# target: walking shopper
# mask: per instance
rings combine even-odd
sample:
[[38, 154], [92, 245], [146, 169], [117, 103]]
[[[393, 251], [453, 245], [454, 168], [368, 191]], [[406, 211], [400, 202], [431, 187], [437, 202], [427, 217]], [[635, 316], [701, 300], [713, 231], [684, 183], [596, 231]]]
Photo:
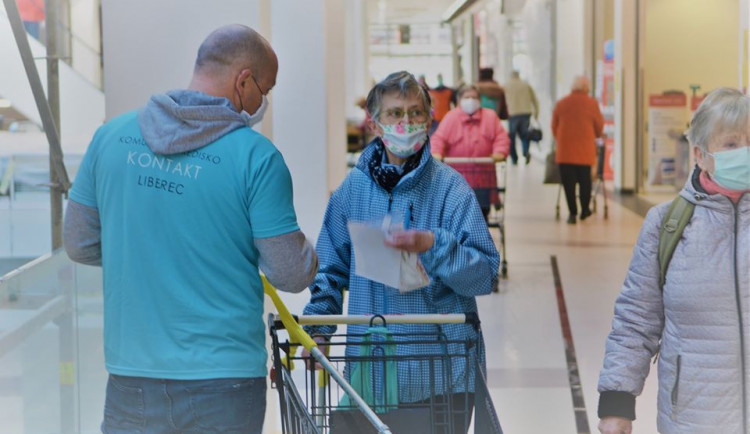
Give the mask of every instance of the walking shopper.
[[538, 102], [533, 89], [527, 82], [522, 80], [518, 71], [513, 71], [511, 78], [504, 86], [506, 100], [508, 108], [509, 119], [510, 155], [513, 165], [517, 164], [519, 158], [516, 148], [516, 137], [520, 138], [522, 145], [522, 152], [525, 159], [525, 163], [529, 164], [531, 156], [529, 151], [530, 143], [527, 133], [529, 129], [532, 114], [534, 119], [538, 119]]
[[581, 213], [580, 217], [582, 221], [592, 214], [589, 206], [592, 188], [592, 168], [596, 168], [596, 139], [602, 137], [604, 121], [597, 101], [589, 95], [590, 83], [587, 77], [579, 76], [574, 81], [570, 94], [562, 99], [556, 104], [553, 114], [551, 128], [557, 144], [555, 160], [559, 166], [561, 182], [564, 190], [569, 213], [567, 224], [575, 224], [577, 215], [576, 192], [576, 185], [579, 185], [579, 196]]
[[[697, 165], [674, 204], [665, 203], [652, 208], [645, 218], [621, 292], [615, 303], [614, 318], [599, 379], [599, 431], [605, 434], [630, 433], [635, 415], [635, 400], [642, 390], [654, 357], [658, 356], [658, 432], [666, 434], [702, 433], [745, 434], [750, 427], [750, 403], [747, 399], [749, 346], [745, 343], [748, 333], [747, 305], [750, 280], [747, 265], [750, 259], [750, 204], [750, 98], [736, 89], [722, 88], [710, 93], [694, 114], [688, 134]], [[662, 251], [671, 249], [671, 259]]]

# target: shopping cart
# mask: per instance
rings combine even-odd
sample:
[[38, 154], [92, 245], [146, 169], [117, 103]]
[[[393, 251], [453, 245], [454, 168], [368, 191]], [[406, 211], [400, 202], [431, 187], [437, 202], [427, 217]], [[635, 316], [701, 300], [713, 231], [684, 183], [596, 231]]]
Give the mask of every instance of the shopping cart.
[[[481, 208], [487, 212], [487, 223], [489, 228], [497, 228], [499, 233], [497, 238], [498, 248], [501, 252], [501, 276], [507, 279], [508, 272], [505, 231], [505, 197], [507, 181], [507, 162], [497, 162], [491, 157], [446, 157], [443, 161], [462, 174], [474, 191]], [[497, 286], [494, 291], [497, 292]]]
[[[604, 167], [605, 149], [602, 142], [597, 142], [597, 153], [596, 174], [592, 190], [591, 201], [591, 208], [593, 213], [597, 213], [597, 196], [601, 191], [603, 202], [603, 217], [608, 220], [608, 211], [607, 194], [604, 182]], [[555, 216], [556, 220], [560, 220], [560, 201], [563, 190], [562, 184], [559, 184], [556, 206]]]
[[[487, 430], [485, 423], [479, 432], [480, 413], [490, 407], [493, 415], [494, 409], [487, 395], [464, 393], [470, 389], [468, 370], [477, 344], [474, 340], [449, 340], [440, 330], [440, 324], [462, 325], [479, 328], [477, 314], [348, 316], [340, 315], [300, 316], [295, 318], [300, 325], [369, 324], [368, 332], [325, 335], [331, 353], [320, 371], [305, 369], [315, 360], [297, 354], [300, 345], [278, 334], [286, 328], [278, 316], [270, 314], [268, 320], [273, 352], [273, 385], [279, 393], [283, 433], [373, 433], [377, 432], [450, 434], [467, 432], [471, 419], [471, 407], [476, 395], [477, 407], [475, 432], [502, 433], [495, 415], [492, 430]], [[392, 332], [385, 325], [414, 324], [435, 324], [436, 332], [412, 333], [407, 334]], [[367, 404], [365, 410], [374, 411], [375, 417], [368, 415], [343, 386], [348, 386]], [[300, 368], [296, 379], [304, 379], [304, 384], [296, 384], [290, 367]], [[485, 384], [481, 372], [477, 372], [475, 382]], [[329, 376], [337, 377], [341, 371], [344, 378], [331, 382]]]

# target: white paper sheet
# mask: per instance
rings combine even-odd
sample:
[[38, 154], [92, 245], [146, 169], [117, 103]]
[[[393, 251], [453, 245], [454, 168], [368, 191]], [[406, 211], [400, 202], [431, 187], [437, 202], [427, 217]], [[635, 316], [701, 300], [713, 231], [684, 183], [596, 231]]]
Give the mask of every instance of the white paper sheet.
[[355, 258], [355, 274], [368, 279], [396, 288], [400, 287], [402, 251], [385, 245], [385, 234], [381, 228], [363, 222], [349, 222], [348, 227]]

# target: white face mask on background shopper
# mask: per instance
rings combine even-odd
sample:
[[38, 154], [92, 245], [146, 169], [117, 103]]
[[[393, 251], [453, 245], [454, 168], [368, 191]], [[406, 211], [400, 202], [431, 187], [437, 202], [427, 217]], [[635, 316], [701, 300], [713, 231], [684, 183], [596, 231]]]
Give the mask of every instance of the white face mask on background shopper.
[[750, 146], [743, 146], [737, 149], [716, 152], [707, 154], [712, 156], [714, 160], [714, 172], [710, 175], [719, 185], [732, 190], [750, 190]]
[[480, 100], [473, 98], [465, 98], [460, 100], [459, 104], [462, 110], [467, 114], [471, 115], [477, 111], [480, 107]]

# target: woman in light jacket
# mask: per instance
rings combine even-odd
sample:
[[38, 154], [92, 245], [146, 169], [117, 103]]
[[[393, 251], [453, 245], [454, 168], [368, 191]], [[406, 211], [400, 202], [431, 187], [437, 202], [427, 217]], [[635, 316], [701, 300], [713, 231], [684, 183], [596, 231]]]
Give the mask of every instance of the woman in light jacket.
[[703, 102], [693, 117], [688, 135], [698, 165], [680, 195], [695, 206], [691, 219], [682, 233], [666, 272], [664, 285], [660, 285], [659, 232], [670, 203], [662, 204], [650, 210], [643, 224], [622, 290], [616, 302], [613, 325], [606, 344], [606, 353], [599, 381], [599, 430], [603, 433], [630, 433], [635, 414], [635, 399], [641, 392], [653, 358], [658, 354], [658, 374], [659, 380], [657, 425], [659, 432], [671, 434], [701, 433], [744, 434], [749, 432], [750, 326], [750, 195], [746, 194], [750, 189], [750, 99], [735, 89], [724, 88], [713, 91]]
[[[445, 157], [491, 157], [496, 161], [503, 161], [509, 153], [510, 143], [508, 135], [495, 111], [481, 106], [479, 89], [473, 85], [464, 85], [458, 91], [459, 106], [447, 113], [431, 138], [432, 152], [436, 158], [441, 160]], [[489, 212], [491, 204], [498, 203], [496, 170], [494, 164], [460, 163], [452, 166], [463, 175], [476, 193], [485, 218]]]
[[[343, 289], [349, 288], [348, 311], [349, 315], [468, 313], [477, 312], [476, 296], [490, 293], [496, 284], [499, 262], [499, 255], [470, 188], [461, 176], [431, 156], [427, 128], [431, 120], [429, 115], [430, 97], [412, 75], [404, 71], [391, 74], [369, 91], [366, 105], [376, 137], [363, 152], [356, 166], [330, 198], [316, 248], [319, 258], [319, 272], [310, 288], [311, 298], [304, 310], [305, 315], [341, 314], [343, 309]], [[470, 340], [477, 343], [470, 351], [469, 360], [452, 358], [449, 379], [436, 373], [435, 367], [415, 359], [398, 365], [399, 403], [412, 403], [430, 399], [432, 394], [449, 395], [454, 409], [470, 417], [474, 402], [475, 366], [485, 367], [484, 344], [476, 329], [469, 324], [387, 324], [391, 332], [417, 337], [421, 334], [442, 332], [448, 340]], [[417, 254], [431, 280], [428, 286], [407, 293], [355, 274], [354, 252], [347, 225], [351, 221], [371, 221], [383, 218], [387, 213], [398, 213], [405, 217], [405, 230], [393, 234], [389, 246]], [[398, 345], [399, 356], [418, 355], [430, 346]], [[335, 332], [336, 326], [307, 326], [309, 334], [329, 334]], [[469, 420], [455, 416], [453, 433], [466, 432]], [[368, 326], [348, 325], [347, 334], [366, 333]], [[357, 356], [357, 345], [347, 345], [347, 356]], [[347, 336], [348, 342], [357, 341], [357, 337]]]

